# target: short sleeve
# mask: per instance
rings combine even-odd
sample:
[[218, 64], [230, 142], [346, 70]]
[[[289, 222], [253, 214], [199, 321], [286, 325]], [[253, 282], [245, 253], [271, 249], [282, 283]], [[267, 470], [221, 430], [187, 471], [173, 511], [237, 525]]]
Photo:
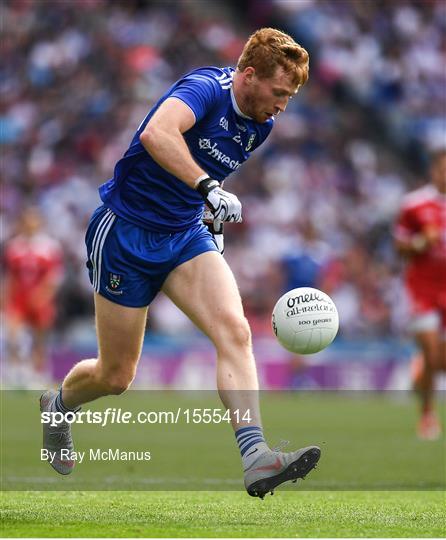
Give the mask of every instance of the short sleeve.
[[195, 75], [182, 80], [169, 96], [180, 99], [190, 107], [194, 114], [197, 122], [203, 118], [212, 108], [221, 96], [221, 87], [218, 83], [212, 76]]

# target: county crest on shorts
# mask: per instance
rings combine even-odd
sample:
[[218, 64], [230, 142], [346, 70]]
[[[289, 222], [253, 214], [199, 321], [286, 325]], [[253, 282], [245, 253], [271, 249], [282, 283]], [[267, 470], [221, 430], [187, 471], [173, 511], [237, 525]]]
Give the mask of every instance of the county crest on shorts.
[[111, 288], [113, 289], [117, 289], [121, 283], [122, 276], [118, 274], [112, 273], [110, 273], [109, 276], [109, 283]]

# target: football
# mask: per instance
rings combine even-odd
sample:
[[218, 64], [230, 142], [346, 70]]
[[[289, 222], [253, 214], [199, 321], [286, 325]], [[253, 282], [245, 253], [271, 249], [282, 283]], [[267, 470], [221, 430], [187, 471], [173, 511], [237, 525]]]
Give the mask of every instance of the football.
[[303, 287], [291, 290], [284, 294], [277, 302], [273, 310], [272, 319], [272, 329], [280, 344], [288, 351], [299, 354], [311, 354], [319, 352], [328, 346], [334, 339], [337, 334], [339, 326], [339, 318], [336, 306], [330, 297], [325, 293], [317, 289], [308, 287]]

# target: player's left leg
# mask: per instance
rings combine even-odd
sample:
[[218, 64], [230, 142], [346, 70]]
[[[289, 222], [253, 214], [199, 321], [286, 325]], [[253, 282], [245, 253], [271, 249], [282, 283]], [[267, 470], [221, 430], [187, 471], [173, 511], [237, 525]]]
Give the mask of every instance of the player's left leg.
[[248, 422], [232, 416], [232, 424], [235, 430], [249, 425], [249, 423], [261, 424], [258, 400], [258, 383], [256, 367], [252, 349], [251, 336], [249, 325], [244, 315], [240, 296], [234, 277], [225, 260], [217, 252], [211, 251], [202, 254], [178, 266], [170, 273], [163, 286], [162, 290], [191, 320], [201, 330], [211, 339], [217, 349], [217, 385], [221, 399], [226, 407], [231, 410], [249, 410], [252, 421]]
[[35, 374], [40, 375], [45, 374], [48, 362], [48, 353], [47, 346], [50, 333], [55, 321], [56, 310], [54, 303], [46, 303], [31, 311], [30, 325], [32, 336], [32, 345], [31, 356], [32, 364]]
[[5, 363], [3, 367], [3, 382], [6, 387], [18, 388], [22, 388], [27, 381], [23, 373], [24, 362], [23, 353], [21, 346], [21, 340], [25, 327], [23, 319], [16, 313], [6, 309], [5, 318], [5, 325], [6, 329], [5, 336]]
[[6, 319], [6, 326], [7, 330], [6, 335], [7, 341], [6, 339], [7, 360], [9, 364], [14, 365], [18, 365], [20, 361], [19, 342], [19, 336], [24, 327], [23, 323], [21, 319], [13, 315], [7, 314]]
[[47, 365], [47, 349], [48, 331], [44, 329], [38, 328], [33, 328], [32, 331], [32, 351], [31, 349], [32, 364], [34, 371], [36, 375], [44, 375], [46, 371]]
[[214, 251], [208, 251], [199, 255], [176, 267], [168, 276], [163, 286], [163, 291], [214, 343], [217, 353], [217, 386], [224, 405], [231, 411], [250, 411], [251, 422], [232, 415], [232, 423], [241, 452], [245, 474], [245, 487], [250, 495], [262, 497], [283, 482], [303, 477], [314, 468], [320, 456], [320, 448], [313, 446], [289, 453], [271, 451], [267, 446], [263, 437], [258, 400], [258, 380], [252, 348], [249, 325], [244, 315], [240, 295], [233, 275], [227, 264], [220, 254]]
[[419, 363], [414, 371], [414, 387], [419, 396], [421, 405], [421, 414], [417, 429], [418, 438], [426, 440], [435, 440], [440, 436], [441, 430], [439, 421], [435, 412], [434, 403], [434, 394], [435, 376], [440, 367], [441, 351], [441, 347], [440, 332], [436, 329], [423, 329], [415, 333], [416, 340], [422, 351]]
[[420, 398], [422, 413], [432, 410], [433, 406], [433, 399], [434, 377], [436, 366], [436, 357], [439, 344], [439, 338], [437, 330], [423, 330], [415, 333], [415, 339], [421, 351], [417, 358], [417, 362], [414, 365], [412, 371], [414, 386]]

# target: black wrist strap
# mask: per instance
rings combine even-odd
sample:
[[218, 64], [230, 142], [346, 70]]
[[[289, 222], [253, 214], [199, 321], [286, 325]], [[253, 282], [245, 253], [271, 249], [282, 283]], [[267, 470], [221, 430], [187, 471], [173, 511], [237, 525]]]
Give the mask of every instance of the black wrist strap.
[[205, 200], [210, 191], [211, 191], [220, 185], [218, 181], [210, 178], [206, 178], [199, 182], [197, 186], [196, 185], [196, 189], [202, 196]]

